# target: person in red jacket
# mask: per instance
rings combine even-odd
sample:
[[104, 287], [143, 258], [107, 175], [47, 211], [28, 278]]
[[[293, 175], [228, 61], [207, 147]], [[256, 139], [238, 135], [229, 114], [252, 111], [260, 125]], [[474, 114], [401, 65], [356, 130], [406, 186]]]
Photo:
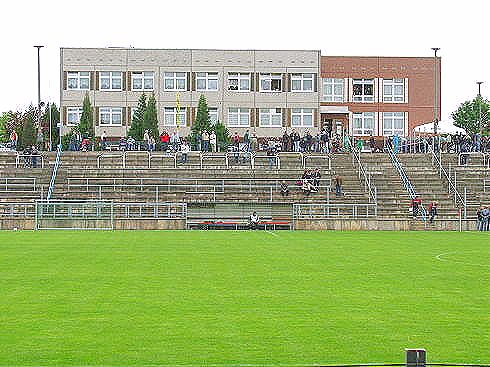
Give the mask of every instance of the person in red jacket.
[[415, 196], [412, 200], [411, 202], [411, 206], [412, 210], [413, 218], [416, 218], [418, 215], [419, 210], [422, 204], [422, 202], [419, 196]]
[[161, 147], [161, 151], [165, 151], [168, 149], [168, 145], [170, 140], [170, 138], [169, 134], [165, 131], [163, 131], [160, 136]]

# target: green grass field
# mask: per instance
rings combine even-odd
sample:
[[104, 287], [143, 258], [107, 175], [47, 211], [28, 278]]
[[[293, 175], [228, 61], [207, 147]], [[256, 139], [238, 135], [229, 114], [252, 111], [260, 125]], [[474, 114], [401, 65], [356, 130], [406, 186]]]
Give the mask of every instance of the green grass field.
[[369, 362], [403, 362], [405, 347], [425, 347], [430, 362], [490, 363], [490, 234], [480, 233], [324, 232], [172, 232], [59, 232], [0, 232], [0, 366], [142, 366], [155, 365], [178, 366], [280, 366]]

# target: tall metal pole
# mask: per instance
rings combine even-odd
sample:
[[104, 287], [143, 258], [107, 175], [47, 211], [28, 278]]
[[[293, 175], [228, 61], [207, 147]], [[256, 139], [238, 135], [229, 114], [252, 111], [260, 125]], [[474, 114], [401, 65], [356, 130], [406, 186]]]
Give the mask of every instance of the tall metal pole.
[[[44, 47], [45, 46], [40, 45], [36, 45], [38, 46], [33, 46], [38, 49], [37, 50], [37, 59], [38, 79], [38, 105], [37, 103], [38, 124], [37, 129], [38, 133], [42, 131], [41, 126], [41, 107], [40, 78], [40, 49]], [[37, 142], [37, 137], [36, 140]]]
[[434, 52], [434, 120], [433, 118], [434, 126], [434, 134], [437, 135], [438, 129], [438, 83], [437, 52], [441, 49], [439, 48], [431, 48]]
[[49, 110], [49, 151], [52, 151], [52, 113], [51, 109], [52, 109], [50, 104], [48, 101], [47, 105]]
[[[478, 104], [479, 110], [479, 131], [481, 137], [483, 127], [481, 119], [481, 101], [479, 101], [479, 106]], [[481, 82], [477, 82], [478, 88], [478, 96], [476, 97], [480, 97], [481, 100], [481, 84], [483, 84], [483, 82], [479, 81]]]

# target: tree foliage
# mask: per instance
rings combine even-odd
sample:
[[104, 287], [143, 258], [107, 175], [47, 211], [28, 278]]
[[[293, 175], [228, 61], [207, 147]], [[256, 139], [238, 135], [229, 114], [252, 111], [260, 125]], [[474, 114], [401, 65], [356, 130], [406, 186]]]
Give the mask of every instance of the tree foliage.
[[137, 108], [133, 115], [130, 128], [127, 135], [133, 137], [137, 141], [143, 140], [144, 128], [144, 116], [146, 111], [147, 105], [146, 100], [146, 96], [144, 93], [139, 97]]
[[21, 121], [21, 127], [20, 132], [18, 129], [19, 142], [18, 144], [21, 149], [29, 147], [35, 145], [36, 141], [37, 133], [36, 125], [38, 118], [37, 109], [31, 104], [26, 111], [22, 114]]
[[222, 149], [225, 149], [228, 144], [229, 144], [230, 140], [230, 135], [229, 131], [225, 125], [224, 123], [218, 121], [214, 126], [214, 130], [216, 135], [217, 141], [218, 146]]
[[9, 134], [7, 125], [11, 118], [12, 112], [4, 112], [0, 117], [0, 143], [4, 143], [9, 141]]
[[209, 132], [212, 130], [211, 125], [209, 114], [209, 110], [205, 96], [201, 94], [199, 100], [195, 119], [193, 123], [191, 128], [191, 132], [190, 136], [191, 144], [196, 147], [198, 146], [198, 142], [203, 131], [205, 130]]
[[488, 132], [488, 126], [490, 114], [490, 103], [487, 99], [483, 99], [480, 94], [476, 98], [471, 101], [467, 101], [461, 104], [459, 108], [451, 115], [454, 121], [454, 125], [464, 129], [467, 133]]
[[82, 114], [80, 118], [80, 122], [78, 126], [78, 130], [83, 137], [94, 137], [95, 135], [94, 127], [93, 108], [92, 108], [88, 92], [84, 95], [83, 104], [83, 109]]
[[152, 93], [148, 99], [148, 101], [144, 115], [143, 132], [147, 129], [152, 137], [157, 140], [159, 136], [158, 121], [156, 103], [154, 93]]
[[59, 130], [58, 125], [60, 121], [60, 111], [55, 103], [49, 103], [45, 108], [42, 117], [42, 126], [48, 126], [42, 131], [47, 141], [49, 141], [49, 137], [50, 109], [51, 111], [51, 136], [53, 151], [58, 144], [59, 140]]

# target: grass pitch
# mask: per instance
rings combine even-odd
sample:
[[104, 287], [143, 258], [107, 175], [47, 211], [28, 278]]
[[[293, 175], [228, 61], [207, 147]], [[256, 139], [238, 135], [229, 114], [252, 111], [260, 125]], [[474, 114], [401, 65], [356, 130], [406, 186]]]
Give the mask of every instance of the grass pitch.
[[490, 362], [490, 235], [482, 233], [322, 232], [237, 232], [229, 231], [207, 232], [0, 232], [0, 366], [134, 366], [157, 365], [177, 366], [300, 365], [369, 362], [403, 362], [405, 347], [427, 347], [429, 362]]

